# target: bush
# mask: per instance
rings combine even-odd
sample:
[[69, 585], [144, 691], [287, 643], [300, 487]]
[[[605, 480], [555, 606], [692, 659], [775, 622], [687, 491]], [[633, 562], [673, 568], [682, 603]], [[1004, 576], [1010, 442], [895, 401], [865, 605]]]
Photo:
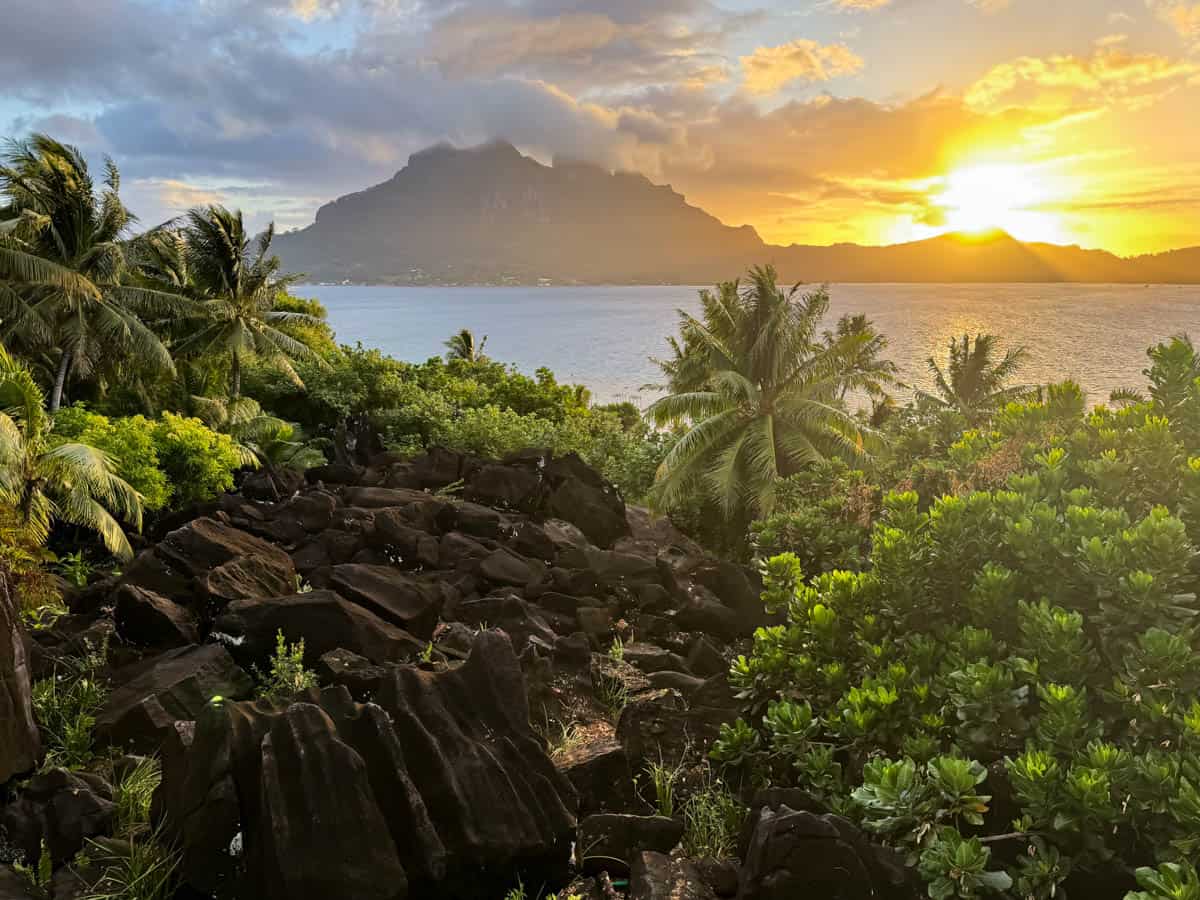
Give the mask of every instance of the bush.
[[[1056, 386], [1029, 403], [1011, 404], [985, 426], [928, 446], [929, 458], [893, 459], [873, 475], [892, 482], [876, 513], [858, 520], [843, 514], [849, 485], [869, 483], [836, 467], [819, 468], [790, 486], [799, 492], [779, 515], [754, 526], [764, 557], [764, 605], [785, 623], [757, 630], [751, 654], [736, 659], [730, 678], [757, 715], [724, 727], [711, 756], [760, 778], [803, 786], [907, 855], [937, 897], [975, 897], [1017, 886], [1022, 896], [1055, 897], [1074, 872], [1136, 868], [1147, 897], [1184, 896], [1200, 846], [1200, 610], [1196, 539], [1200, 531], [1200, 460], [1189, 455], [1200, 395], [1156, 368], [1150, 370], [1152, 385], [1173, 385], [1171, 414], [1158, 398], [1084, 414], [1078, 388]], [[924, 498], [913, 488], [912, 472], [942, 471], [952, 492]], [[808, 546], [819, 535], [821, 511], [832, 520], [831, 541]], [[1169, 346], [1152, 351], [1186, 372], [1192, 370]], [[993, 839], [1022, 847], [991, 859]], [[824, 571], [832, 556], [853, 564]], [[1005, 797], [1004, 811], [994, 809], [992, 796]]]
[[242, 458], [233, 439], [207, 427], [200, 420], [165, 412], [155, 424], [152, 434], [159, 463], [171, 486], [171, 503], [176, 508], [212, 499], [224, 492], [231, 490], [234, 484], [234, 474], [242, 465]]
[[54, 423], [54, 435], [64, 441], [77, 441], [91, 445], [109, 454], [115, 461], [118, 474], [142, 495], [146, 510], [158, 510], [167, 505], [173, 491], [167, 476], [160, 466], [155, 439], [155, 423], [140, 415], [121, 418], [109, 418], [76, 405], [58, 410]]

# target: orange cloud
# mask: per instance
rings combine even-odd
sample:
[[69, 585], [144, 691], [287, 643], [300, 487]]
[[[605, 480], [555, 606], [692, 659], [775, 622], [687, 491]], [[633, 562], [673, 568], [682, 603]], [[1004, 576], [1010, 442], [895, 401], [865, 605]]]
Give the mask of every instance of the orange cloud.
[[1146, 0], [1147, 6], [1158, 15], [1160, 19], [1172, 27], [1180, 36], [1189, 41], [1200, 41], [1200, 3], [1188, 2], [1181, 0]]
[[995, 66], [968, 88], [965, 98], [970, 107], [985, 110], [1018, 106], [1035, 109], [1078, 110], [1083, 104], [1108, 105], [1117, 103], [1135, 107], [1152, 103], [1200, 74], [1200, 64], [1151, 53], [1133, 53], [1114, 42], [1103, 42], [1091, 56], [1059, 55], [1047, 57], [1023, 57]]
[[822, 45], [809, 39], [799, 39], [783, 45], [772, 47], [759, 47], [750, 55], [739, 58], [744, 74], [744, 86], [749, 93], [761, 95], [774, 93], [792, 82], [823, 82], [835, 77], [853, 74], [861, 70], [865, 61], [843, 44]]

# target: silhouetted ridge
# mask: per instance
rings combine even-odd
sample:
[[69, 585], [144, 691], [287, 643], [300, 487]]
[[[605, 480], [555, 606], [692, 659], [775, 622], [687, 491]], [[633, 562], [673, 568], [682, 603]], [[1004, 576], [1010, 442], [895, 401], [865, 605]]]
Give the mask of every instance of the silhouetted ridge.
[[387, 181], [320, 207], [313, 226], [277, 237], [276, 247], [287, 268], [319, 281], [398, 282], [522, 282], [707, 283], [727, 279], [757, 263], [774, 262], [784, 280], [818, 282], [1047, 282], [1200, 282], [1200, 247], [1125, 260], [1103, 251], [1019, 241], [1000, 229], [980, 234], [948, 234], [917, 242], [875, 248], [853, 244], [770, 246], [750, 226], [727, 226], [666, 185], [656, 185], [639, 172], [611, 172], [593, 163], [560, 157], [549, 167], [521, 154], [511, 143], [499, 140], [468, 149], [441, 143], [411, 155], [407, 166]]

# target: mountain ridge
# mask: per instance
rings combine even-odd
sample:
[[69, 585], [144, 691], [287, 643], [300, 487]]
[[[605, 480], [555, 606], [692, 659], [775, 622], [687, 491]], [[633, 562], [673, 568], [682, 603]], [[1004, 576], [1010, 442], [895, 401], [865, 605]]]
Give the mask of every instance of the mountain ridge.
[[520, 153], [510, 142], [496, 141], [464, 149], [443, 142], [417, 152], [392, 178], [322, 205], [310, 227], [277, 235], [275, 247], [288, 271], [304, 272], [311, 280], [365, 283], [708, 283], [731, 278], [755, 263], [774, 263], [784, 280], [816, 282], [1003, 282], [1200, 283], [1200, 246], [1127, 258], [1080, 246], [1022, 242], [1001, 231], [980, 235], [945, 234], [919, 241], [880, 246], [853, 244], [779, 246], [766, 243], [752, 226], [728, 226], [667, 185], [657, 185], [640, 173], [607, 170], [590, 163], [558, 159], [548, 166]]

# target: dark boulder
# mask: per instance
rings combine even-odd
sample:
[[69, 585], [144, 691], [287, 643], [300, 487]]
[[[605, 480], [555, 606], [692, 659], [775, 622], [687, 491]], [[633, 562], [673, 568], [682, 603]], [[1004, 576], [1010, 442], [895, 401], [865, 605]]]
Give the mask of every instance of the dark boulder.
[[578, 794], [580, 815], [628, 808], [634, 797], [634, 786], [629, 761], [621, 744], [612, 739], [598, 738], [567, 750], [556, 756], [555, 763], [560, 772], [569, 779]]
[[294, 900], [323, 900], [340, 897], [368, 900], [400, 900], [408, 896], [408, 879], [371, 780], [368, 762], [353, 747], [341, 739], [334, 721], [317, 705], [297, 702], [271, 721], [256, 760], [259, 792], [253, 818], [247, 820], [248, 867], [258, 878], [256, 896]]
[[775, 810], [765, 807], [759, 810], [740, 873], [739, 897], [743, 900], [779, 900], [809, 896], [841, 900], [871, 900], [875, 898], [908, 896], [903, 868], [888, 870], [864, 837], [851, 823], [837, 816], [796, 810], [782, 804]]
[[483, 466], [472, 474], [463, 491], [464, 499], [492, 507], [523, 512], [533, 512], [539, 503], [542, 484], [540, 473], [536, 468], [492, 463]]
[[366, 470], [363, 466], [344, 463], [333, 463], [311, 468], [305, 472], [305, 478], [311, 484], [323, 483], [329, 485], [357, 485]]
[[652, 644], [641, 642], [632, 642], [624, 645], [622, 652], [624, 660], [646, 673], [652, 673], [666, 671], [687, 672], [688, 668], [686, 663], [679, 655]]
[[505, 586], [525, 587], [535, 581], [541, 573], [542, 567], [504, 548], [494, 551], [480, 561], [478, 575], [494, 584]]
[[211, 518], [199, 518], [168, 534], [154, 549], [142, 552], [125, 571], [121, 582], [152, 591], [177, 602], [197, 602], [203, 604], [202, 615], [214, 612], [233, 600], [277, 596], [296, 590], [296, 573], [290, 557], [281, 549], [265, 540]]
[[413, 504], [423, 504], [433, 499], [428, 493], [418, 490], [376, 487], [353, 487], [344, 489], [343, 495], [348, 506], [366, 509], [379, 509], [391, 507], [404, 507]]
[[420, 652], [426, 644], [404, 630], [380, 618], [364, 607], [346, 600], [330, 590], [315, 590], [310, 592], [265, 600], [248, 600], [230, 604], [214, 624], [215, 630], [234, 639], [233, 654], [246, 665], [253, 663], [264, 668], [275, 647], [277, 632], [282, 631], [289, 644], [304, 639], [306, 664], [312, 666], [327, 652], [341, 648], [360, 655], [376, 663], [405, 660]]
[[0, 571], [0, 786], [13, 776], [30, 770], [36, 764], [40, 748], [39, 733], [32, 714], [30, 669], [23, 632], [5, 576]]
[[[574, 793], [568, 781], [555, 770], [531, 728], [520, 669], [509, 642], [497, 633], [480, 634], [466, 663], [434, 672], [415, 667], [390, 667], [371, 704], [356, 704], [343, 687], [309, 690], [290, 704], [234, 703], [204, 711], [191, 741], [181, 732], [164, 753], [164, 781], [158, 813], [183, 852], [182, 877], [196, 890], [209, 893], [223, 886], [266, 900], [298, 898], [491, 897], [496, 880], [519, 872], [528, 884], [563, 877], [574, 830]], [[244, 873], [223, 853], [240, 829], [245, 843]]]
[[[637, 855], [633, 861], [629, 887], [629, 900], [715, 900], [716, 896], [694, 864], [686, 859], [676, 859], [661, 853], [646, 851]], [[808, 895], [794, 894], [789, 896], [797, 900], [811, 896], [812, 900], [826, 900], [826, 895], [818, 894]]]
[[687, 590], [674, 617], [677, 627], [682, 631], [702, 632], [727, 643], [742, 637], [751, 635], [758, 626], [753, 621], [744, 618], [735, 610], [725, 605], [708, 589], [699, 585], [693, 585]]
[[178, 721], [195, 720], [215, 696], [233, 700], [249, 696], [253, 689], [253, 682], [221, 645], [211, 644], [200, 646], [188, 646], [167, 651], [147, 662], [139, 674], [113, 692], [96, 718], [96, 736], [109, 744], [127, 746], [139, 752], [156, 752]]
[[129, 584], [124, 584], [116, 591], [114, 617], [117, 634], [126, 642], [137, 645], [162, 648], [176, 647], [194, 643], [198, 640], [195, 618], [184, 607], [154, 592]]
[[357, 701], [365, 701], [372, 697], [387, 674], [387, 667], [373, 663], [367, 658], [341, 648], [322, 654], [314, 668], [320, 684], [339, 685], [344, 686]]
[[453, 507], [453, 527], [457, 530], [477, 538], [496, 539], [500, 537], [506, 520], [502, 514], [491, 508], [470, 502], [463, 502]]
[[573, 454], [550, 459], [545, 468], [546, 479], [554, 486], [541, 510], [548, 516], [563, 519], [579, 528], [589, 541], [601, 547], [609, 547], [616, 541], [629, 533], [624, 504], [615, 488]]
[[602, 813], [589, 816], [580, 823], [579, 842], [584, 873], [591, 874], [606, 871], [615, 876], [628, 876], [631, 861], [642, 851], [653, 851], [668, 855], [683, 837], [684, 826], [682, 821], [661, 816], [644, 816], [616, 813]]
[[22, 791], [19, 798], [0, 811], [0, 833], [7, 835], [7, 840], [22, 851], [27, 862], [36, 864], [44, 841], [56, 866], [70, 861], [83, 847], [86, 839], [109, 832], [113, 823], [115, 809], [111, 787], [102, 779], [90, 773], [74, 773], [62, 768], [51, 768], [34, 775]]
[[426, 641], [431, 638], [444, 604], [457, 594], [443, 582], [422, 580], [390, 566], [350, 563], [333, 567], [325, 580], [313, 575], [314, 584], [320, 579], [346, 599], [363, 607], [383, 619]]

